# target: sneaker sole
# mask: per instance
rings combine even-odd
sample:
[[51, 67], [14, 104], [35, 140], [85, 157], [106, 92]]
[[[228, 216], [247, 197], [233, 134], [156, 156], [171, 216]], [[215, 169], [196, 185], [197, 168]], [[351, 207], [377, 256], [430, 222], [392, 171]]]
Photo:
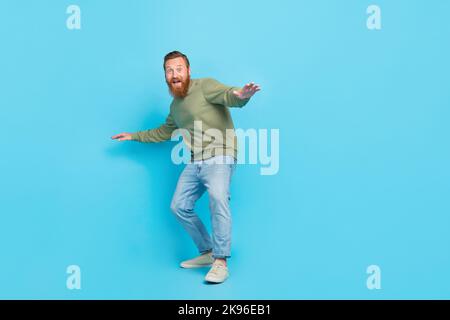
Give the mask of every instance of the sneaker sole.
[[226, 278], [221, 281], [219, 280], [209, 279], [205, 278], [205, 282], [206, 281], [210, 283], [221, 283], [225, 282], [228, 278], [228, 275]]
[[179, 265], [183, 268], [190, 269], [197, 268], [208, 267], [212, 266], [212, 263], [208, 264], [194, 264], [196, 265], [184, 264], [183, 263]]

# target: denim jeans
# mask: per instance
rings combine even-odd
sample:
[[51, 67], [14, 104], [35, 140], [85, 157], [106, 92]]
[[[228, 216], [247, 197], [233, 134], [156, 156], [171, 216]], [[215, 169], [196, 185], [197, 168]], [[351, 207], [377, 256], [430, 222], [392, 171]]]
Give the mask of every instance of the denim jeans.
[[[171, 204], [171, 209], [177, 219], [192, 238], [200, 253], [212, 252], [214, 258], [226, 258], [231, 256], [231, 215], [229, 203], [230, 201], [230, 188], [231, 178], [236, 166], [236, 162], [233, 156], [217, 156], [203, 161], [197, 161], [187, 164], [180, 176], [177, 185]], [[209, 205], [211, 217], [212, 235], [212, 240], [203, 223], [194, 211], [196, 201], [202, 196], [206, 190], [209, 196]]]

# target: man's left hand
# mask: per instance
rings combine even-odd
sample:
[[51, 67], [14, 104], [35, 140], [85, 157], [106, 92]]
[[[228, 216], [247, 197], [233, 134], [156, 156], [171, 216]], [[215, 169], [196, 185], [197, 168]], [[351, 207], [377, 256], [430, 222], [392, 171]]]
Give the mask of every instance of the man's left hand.
[[252, 82], [247, 84], [240, 90], [238, 91], [233, 91], [233, 94], [237, 97], [243, 100], [243, 99], [247, 99], [253, 96], [256, 92], [260, 90], [260, 86], [258, 85], [256, 85]]

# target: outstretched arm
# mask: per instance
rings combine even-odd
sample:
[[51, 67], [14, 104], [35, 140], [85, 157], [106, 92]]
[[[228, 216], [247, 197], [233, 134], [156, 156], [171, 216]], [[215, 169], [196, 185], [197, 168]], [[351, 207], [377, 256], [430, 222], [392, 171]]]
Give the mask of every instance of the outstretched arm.
[[203, 95], [207, 101], [213, 104], [217, 104], [222, 105], [228, 107], [243, 107], [256, 92], [260, 90], [260, 86], [253, 83], [249, 83], [242, 88], [227, 86], [223, 84], [212, 78], [208, 78], [203, 81], [202, 86]]
[[170, 113], [166, 119], [166, 122], [157, 128], [135, 132], [136, 133], [121, 133], [113, 136], [112, 139], [115, 139], [119, 141], [133, 140], [146, 143], [155, 142], [160, 142], [165, 141], [170, 139], [172, 133], [177, 127], [172, 118]]

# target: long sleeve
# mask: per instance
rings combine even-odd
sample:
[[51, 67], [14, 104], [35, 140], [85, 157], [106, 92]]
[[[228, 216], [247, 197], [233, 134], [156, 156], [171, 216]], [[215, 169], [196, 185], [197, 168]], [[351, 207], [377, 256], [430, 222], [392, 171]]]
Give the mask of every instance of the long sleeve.
[[222, 105], [228, 107], [243, 107], [251, 99], [241, 99], [237, 97], [233, 94], [233, 91], [242, 89], [238, 87], [233, 87], [227, 86], [221, 83], [214, 79], [209, 78], [202, 81], [202, 89], [205, 99], [209, 102], [213, 104], [217, 104]]
[[132, 134], [132, 140], [148, 143], [151, 142], [160, 142], [165, 141], [170, 139], [172, 133], [177, 127], [174, 121], [171, 114], [169, 114], [166, 119], [165, 123], [157, 128], [141, 131]]

